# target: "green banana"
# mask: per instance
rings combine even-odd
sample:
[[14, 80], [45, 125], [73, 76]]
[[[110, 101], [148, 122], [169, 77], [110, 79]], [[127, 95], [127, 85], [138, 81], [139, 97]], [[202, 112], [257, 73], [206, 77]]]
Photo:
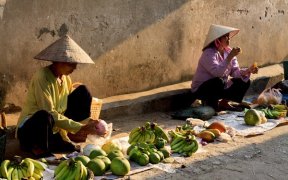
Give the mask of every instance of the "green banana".
[[81, 180], [87, 180], [87, 178], [88, 174], [87, 169], [83, 164], [82, 162], [81, 167], [81, 172], [82, 170], [81, 176]]
[[173, 152], [179, 153], [180, 151], [184, 151], [182, 149], [187, 145], [185, 139], [182, 144], [173, 150]]
[[154, 127], [154, 131], [156, 136], [159, 137], [159, 136], [166, 140], [168, 142], [169, 142], [169, 138], [167, 134], [161, 127], [156, 124]]
[[64, 166], [56, 175], [55, 173], [55, 179], [58, 180], [63, 179], [61, 178], [65, 177], [69, 170], [69, 166], [68, 165]]
[[134, 138], [129, 138], [128, 143], [129, 141], [129, 145], [130, 144], [137, 142], [136, 140], [138, 140], [141, 134], [141, 133], [142, 132], [138, 131], [133, 134], [136, 134], [132, 137]]
[[68, 164], [67, 160], [63, 160], [56, 168], [54, 171], [54, 175], [56, 176], [62, 169], [64, 166], [68, 166]]
[[173, 146], [183, 140], [184, 140], [184, 137], [178, 136], [175, 138], [174, 138], [170, 145], [171, 146]]
[[1, 164], [0, 171], [1, 173], [4, 178], [8, 178], [8, 165], [10, 164], [10, 160], [4, 160], [4, 162], [3, 160]]
[[191, 151], [190, 152], [194, 153], [198, 150], [199, 144], [198, 146], [198, 141], [197, 140], [193, 140], [193, 141], [195, 145]]
[[172, 146], [171, 147], [172, 150], [174, 150], [178, 148], [184, 144], [185, 144], [185, 140], [181, 140], [183, 141], [180, 141], [176, 144], [175, 144]]
[[184, 152], [191, 151], [195, 145], [193, 141], [191, 144], [189, 144], [183, 148], [183, 150]]
[[131, 132], [130, 131], [129, 138], [132, 138], [133, 134], [135, 134], [135, 133], [140, 131], [141, 127], [136, 127], [138, 128], [134, 128]]
[[81, 164], [82, 162], [81, 161], [77, 161], [75, 166], [76, 166], [75, 170], [74, 171], [76, 172], [75, 176], [75, 180], [80, 180], [81, 178], [81, 174], [82, 174], [81, 170], [82, 168]]
[[27, 166], [27, 176], [29, 177], [33, 175], [35, 167], [34, 164], [30, 159], [26, 158], [23, 160], [23, 164], [24, 162]]

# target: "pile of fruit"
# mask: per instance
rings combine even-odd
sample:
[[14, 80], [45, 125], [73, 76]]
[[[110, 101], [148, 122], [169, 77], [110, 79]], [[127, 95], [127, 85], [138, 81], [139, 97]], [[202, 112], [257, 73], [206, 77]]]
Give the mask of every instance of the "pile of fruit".
[[37, 160], [36, 160], [29, 158], [22, 159], [21, 157], [15, 155], [14, 160], [6, 160], [2, 161], [0, 169], [0, 176], [1, 178], [5, 178], [9, 180], [26, 179], [32, 180], [34, 179], [38, 180], [43, 178], [43, 170], [44, 172], [46, 167], [47, 169], [47, 165]]
[[165, 149], [164, 144], [162, 148], [162, 145], [158, 150], [153, 144], [149, 144], [144, 142], [139, 142], [141, 143], [136, 143], [131, 145], [127, 150], [127, 155], [129, 155], [129, 159], [132, 161], [133, 161], [142, 166], [144, 166], [148, 164], [149, 162], [153, 164], [157, 164], [163, 160], [168, 157], [170, 157], [170, 152], [166, 147]]
[[221, 133], [225, 133], [226, 131], [226, 129], [225, 124], [219, 121], [214, 121], [216, 122], [213, 122], [205, 129], [197, 134], [197, 138], [198, 137], [207, 142], [215, 142], [213, 141], [221, 135]]
[[156, 123], [154, 123], [146, 122], [146, 123], [144, 126], [135, 128], [130, 132], [128, 142], [131, 144], [140, 142], [153, 143], [155, 142], [157, 136], [159, 139], [160, 137], [168, 142], [169, 140], [169, 138], [166, 132]]

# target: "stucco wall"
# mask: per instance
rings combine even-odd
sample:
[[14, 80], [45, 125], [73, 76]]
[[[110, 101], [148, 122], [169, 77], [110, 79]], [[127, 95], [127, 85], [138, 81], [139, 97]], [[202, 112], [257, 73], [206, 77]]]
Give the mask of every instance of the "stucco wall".
[[261, 65], [279, 63], [287, 56], [288, 28], [288, 0], [229, 0], [118, 0], [0, 0], [0, 72], [10, 79], [12, 87], [7, 101], [22, 105], [29, 81], [36, 69], [50, 63], [37, 61], [32, 58], [39, 52], [67, 32], [94, 60], [95, 65], [80, 65], [72, 75], [73, 80], [85, 83], [90, 89], [93, 95], [101, 98], [115, 95], [141, 91], [189, 80], [191, 79], [195, 70], [208, 29], [211, 23], [220, 24], [240, 28], [240, 33], [232, 39], [231, 46], [241, 46], [243, 52], [238, 58], [241, 66], [247, 66], [256, 61]]

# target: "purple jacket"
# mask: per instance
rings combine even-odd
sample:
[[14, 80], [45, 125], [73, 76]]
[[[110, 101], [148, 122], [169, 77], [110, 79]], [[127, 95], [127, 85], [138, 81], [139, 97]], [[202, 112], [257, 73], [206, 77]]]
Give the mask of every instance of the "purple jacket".
[[244, 70], [248, 69], [246, 68], [239, 69], [239, 65], [236, 57], [233, 58], [230, 62], [229, 64], [226, 58], [230, 52], [226, 51], [224, 53], [224, 58], [222, 57], [218, 51], [214, 48], [208, 48], [203, 51], [203, 52], [199, 60], [197, 68], [192, 80], [191, 89], [192, 92], [195, 92], [203, 82], [216, 77], [222, 78], [226, 83], [225, 89], [231, 86], [233, 82], [229, 79], [231, 77], [236, 78], [240, 78], [244, 81], [246, 82], [248, 81], [250, 77], [250, 73], [247, 75], [243, 75]]

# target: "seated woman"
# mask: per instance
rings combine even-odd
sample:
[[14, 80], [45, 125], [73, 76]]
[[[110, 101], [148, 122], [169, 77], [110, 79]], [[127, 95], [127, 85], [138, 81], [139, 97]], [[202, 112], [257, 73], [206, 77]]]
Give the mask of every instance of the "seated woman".
[[[56, 151], [72, 151], [76, 150], [75, 145], [68, 137], [69, 133], [76, 135], [80, 139], [85, 140], [88, 134], [97, 134], [96, 125], [97, 121], [90, 119], [90, 109], [92, 98], [87, 88], [82, 84], [77, 87], [73, 87], [71, 79], [69, 75], [74, 71], [79, 63], [94, 63], [90, 57], [68, 36], [66, 35], [41, 52], [35, 59], [51, 61], [52, 64], [42, 68], [35, 73], [30, 83], [27, 96], [26, 101], [18, 121], [16, 133], [16, 138], [18, 138], [20, 143], [21, 149], [25, 151], [31, 152], [38, 157], [46, 155]], [[81, 123], [85, 120], [86, 123]]]
[[228, 101], [233, 101], [238, 103], [242, 102], [244, 96], [250, 85], [250, 77], [251, 73], [258, 73], [258, 66], [254, 64], [247, 68], [240, 68], [236, 57], [241, 51], [240, 47], [231, 48], [229, 47], [230, 39], [238, 33], [239, 29], [230, 27], [212, 24], [210, 27], [204, 46], [202, 50], [203, 52], [201, 56], [194, 76], [192, 82], [191, 88], [193, 101], [196, 99], [200, 99], [207, 105], [213, 107], [216, 111], [227, 110], [236, 110], [236, 108], [230, 105]]

